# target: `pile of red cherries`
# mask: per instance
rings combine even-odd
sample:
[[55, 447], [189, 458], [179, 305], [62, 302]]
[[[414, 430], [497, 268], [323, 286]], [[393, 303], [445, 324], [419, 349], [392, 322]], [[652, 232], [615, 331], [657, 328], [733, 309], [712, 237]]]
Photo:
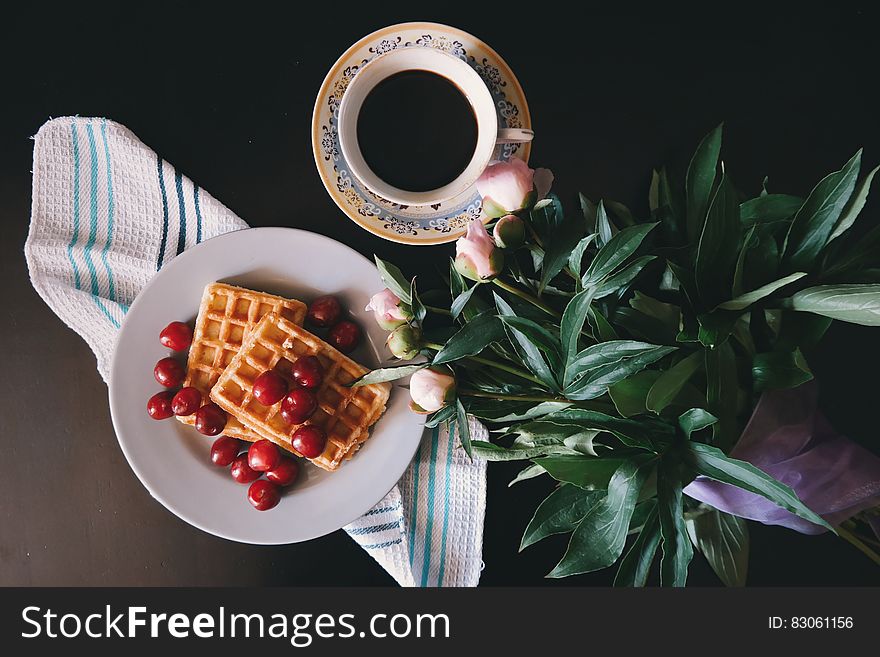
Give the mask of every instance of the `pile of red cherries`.
[[[267, 371], [258, 376], [253, 385], [253, 397], [262, 405], [271, 406], [281, 401], [280, 415], [288, 423], [299, 426], [291, 437], [292, 447], [305, 458], [316, 458], [323, 453], [327, 440], [324, 430], [313, 424], [303, 425], [318, 409], [316, 391], [323, 381], [323, 368], [316, 356], [303, 356], [289, 366], [293, 385], [276, 370]], [[229, 467], [232, 478], [238, 483], [249, 484], [248, 500], [257, 510], [264, 511], [275, 507], [280, 501], [281, 489], [294, 483], [299, 475], [299, 463], [286, 455], [270, 440], [264, 439], [254, 442], [247, 447], [240, 441], [221, 434], [211, 447], [211, 462], [220, 467]], [[194, 424], [197, 431], [208, 436], [217, 436], [223, 432], [227, 421], [227, 414], [214, 402], [202, 403], [202, 394], [194, 387], [180, 387], [186, 376], [185, 368], [174, 356], [159, 359], [154, 368], [154, 376], [157, 382], [167, 389], [155, 394], [147, 402], [147, 412], [151, 418], [158, 420], [195, 414]], [[336, 296], [327, 295], [315, 299], [309, 307], [306, 320], [313, 326], [329, 329], [325, 340], [344, 354], [357, 348], [362, 331], [354, 322], [340, 319], [342, 308]], [[183, 322], [173, 321], [160, 332], [160, 344], [176, 352], [186, 351], [192, 343], [193, 335], [191, 327]]]

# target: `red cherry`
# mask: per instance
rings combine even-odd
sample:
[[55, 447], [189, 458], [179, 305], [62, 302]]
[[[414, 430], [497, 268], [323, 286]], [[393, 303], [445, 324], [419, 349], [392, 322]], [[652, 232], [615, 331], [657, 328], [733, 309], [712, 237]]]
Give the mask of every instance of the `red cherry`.
[[178, 391], [174, 396], [171, 403], [173, 414], [179, 416], [188, 416], [196, 412], [199, 408], [201, 404], [202, 398], [201, 392], [197, 389], [193, 387], [185, 387]]
[[289, 458], [282, 458], [278, 465], [274, 468], [266, 472], [266, 479], [280, 486], [287, 486], [293, 483], [297, 478], [299, 471], [299, 465], [296, 460]]
[[333, 325], [337, 322], [342, 311], [341, 305], [337, 298], [331, 295], [325, 295], [315, 299], [309, 307], [307, 315], [307, 319], [310, 324], [320, 327], [328, 327]]
[[235, 457], [231, 465], [230, 471], [231, 475], [236, 482], [243, 484], [250, 483], [260, 478], [261, 473], [254, 470], [248, 465], [248, 460], [247, 451]]
[[183, 351], [189, 348], [191, 344], [193, 336], [192, 330], [188, 324], [178, 321], [174, 321], [167, 325], [160, 333], [160, 343], [164, 346], [175, 351]]
[[318, 403], [317, 398], [313, 392], [304, 388], [296, 388], [289, 392], [282, 402], [281, 407], [281, 415], [284, 420], [291, 424], [301, 424], [311, 417], [318, 408]]
[[266, 406], [270, 406], [281, 400], [288, 393], [288, 385], [286, 380], [274, 371], [266, 371], [257, 377], [253, 385], [253, 394], [257, 401]]
[[291, 367], [291, 374], [296, 382], [304, 388], [314, 389], [321, 385], [323, 378], [323, 369], [319, 361], [316, 356], [305, 356], [296, 360]]
[[154, 374], [155, 378], [160, 385], [171, 388], [179, 386], [183, 382], [186, 373], [184, 368], [178, 361], [171, 357], [166, 357], [157, 362], [154, 369]]
[[292, 436], [292, 445], [295, 450], [307, 458], [316, 458], [322, 454], [326, 445], [327, 439], [325, 432], [320, 428], [314, 425], [306, 425], [299, 428]]
[[337, 349], [344, 353], [349, 353], [357, 347], [361, 337], [361, 331], [358, 325], [348, 320], [345, 320], [338, 323], [329, 330], [327, 341]]
[[214, 465], [225, 467], [230, 465], [235, 459], [238, 454], [239, 448], [238, 441], [227, 436], [220, 436], [213, 444], [211, 450], [211, 460]]
[[274, 469], [278, 464], [281, 458], [280, 452], [277, 446], [269, 440], [263, 439], [251, 444], [248, 450], [248, 464], [254, 470], [260, 472], [265, 472]]
[[147, 406], [147, 412], [150, 417], [157, 420], [167, 419], [173, 415], [172, 406], [172, 400], [175, 392], [166, 390], [157, 393], [148, 399]]
[[278, 485], [266, 480], [257, 480], [252, 483], [248, 490], [248, 500], [258, 511], [265, 511], [273, 508], [280, 502], [280, 493]]
[[215, 436], [221, 433], [226, 426], [227, 418], [226, 414], [216, 403], [209, 402], [197, 410], [195, 418], [195, 427], [198, 432], [208, 436]]

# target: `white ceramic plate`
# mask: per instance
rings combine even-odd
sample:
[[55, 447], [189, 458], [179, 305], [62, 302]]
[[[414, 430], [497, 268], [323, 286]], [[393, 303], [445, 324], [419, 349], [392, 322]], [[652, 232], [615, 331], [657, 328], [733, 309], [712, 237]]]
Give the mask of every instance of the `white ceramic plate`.
[[365, 340], [351, 357], [368, 367], [376, 367], [385, 357], [385, 333], [363, 309], [371, 295], [383, 287], [375, 266], [355, 251], [331, 239], [309, 232], [285, 228], [258, 228], [218, 236], [188, 250], [166, 265], [137, 297], [121, 326], [111, 371], [110, 402], [112, 418], [118, 439], [129, 464], [153, 497], [185, 521], [211, 534], [237, 541], [258, 544], [283, 544], [307, 540], [335, 531], [367, 512], [394, 486], [413, 457], [421, 437], [423, 420], [408, 409], [408, 394], [395, 385], [386, 411], [359, 452], [332, 474], [305, 462], [298, 481], [284, 493], [280, 505], [267, 512], [258, 512], [247, 502], [247, 486], [234, 482], [227, 469], [212, 466], [209, 456], [212, 439], [173, 419], [154, 421], [145, 413], [147, 399], [161, 388], [151, 374], [156, 361], [170, 353], [158, 341], [160, 330], [172, 320], [193, 321], [206, 283], [221, 281], [308, 301], [322, 294], [335, 294], [364, 330]]

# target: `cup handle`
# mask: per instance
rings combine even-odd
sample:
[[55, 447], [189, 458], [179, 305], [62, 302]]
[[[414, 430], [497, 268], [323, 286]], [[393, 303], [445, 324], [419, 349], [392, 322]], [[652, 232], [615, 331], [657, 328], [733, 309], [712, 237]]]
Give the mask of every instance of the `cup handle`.
[[534, 137], [534, 133], [531, 129], [509, 128], [498, 129], [498, 134], [496, 140], [497, 144], [523, 143], [532, 141]]

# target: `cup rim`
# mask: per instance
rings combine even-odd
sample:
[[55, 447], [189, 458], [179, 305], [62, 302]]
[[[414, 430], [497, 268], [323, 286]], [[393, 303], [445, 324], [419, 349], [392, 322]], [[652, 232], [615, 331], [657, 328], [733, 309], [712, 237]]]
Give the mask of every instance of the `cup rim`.
[[[369, 191], [392, 203], [409, 206], [428, 206], [442, 203], [462, 193], [474, 184], [491, 160], [495, 148], [498, 131], [497, 114], [491, 93], [484, 81], [472, 67], [454, 55], [433, 49], [415, 46], [404, 46], [382, 54], [361, 67], [349, 83], [340, 102], [338, 113], [339, 144], [352, 176]], [[378, 83], [397, 73], [408, 70], [424, 70], [437, 74], [455, 84], [471, 105], [477, 125], [477, 143], [470, 161], [457, 177], [442, 187], [420, 192], [400, 189], [384, 181], [370, 168], [362, 154], [357, 137], [357, 117], [364, 99]], [[377, 79], [359, 96], [350, 92], [363, 84], [363, 72], [389, 62], [403, 55], [415, 57], [416, 63], [412, 60], [397, 67], [390, 67], [388, 72]], [[446, 62], [457, 68], [456, 78], [430, 65], [430, 60]], [[357, 105], [352, 106], [353, 98], [357, 99]], [[480, 98], [472, 98], [473, 93]]]

